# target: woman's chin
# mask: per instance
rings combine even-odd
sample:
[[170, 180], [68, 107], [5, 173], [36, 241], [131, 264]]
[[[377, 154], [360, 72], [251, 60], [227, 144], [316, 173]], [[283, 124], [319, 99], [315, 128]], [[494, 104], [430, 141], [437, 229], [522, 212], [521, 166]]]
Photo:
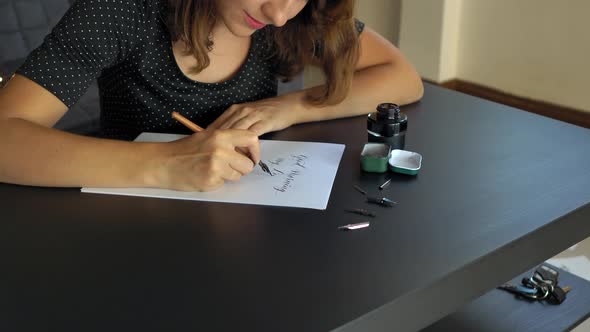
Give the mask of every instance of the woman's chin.
[[230, 31], [234, 36], [238, 37], [242, 37], [244, 38], [252, 36], [257, 30], [251, 28], [245, 27], [240, 26], [239, 28], [230, 29]]

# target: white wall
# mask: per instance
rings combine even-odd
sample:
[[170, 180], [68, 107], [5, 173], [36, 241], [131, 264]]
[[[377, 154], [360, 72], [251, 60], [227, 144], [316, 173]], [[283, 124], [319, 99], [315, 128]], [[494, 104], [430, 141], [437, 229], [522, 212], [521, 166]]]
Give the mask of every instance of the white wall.
[[443, 16], [444, 6], [445, 0], [402, 0], [399, 46], [405, 56], [411, 60], [422, 77], [431, 80], [436, 81], [440, 81], [440, 65], [442, 38]]
[[357, 0], [357, 9], [356, 17], [364, 22], [373, 29], [389, 40], [394, 44], [398, 44], [401, 7], [401, 0]]
[[443, 18], [441, 36], [441, 57], [439, 63], [439, 80], [444, 81], [454, 79], [458, 70], [459, 45], [461, 34], [461, 19], [463, 3], [463, 0], [447, 0], [444, 2], [443, 13]]
[[516, 95], [550, 102], [579, 109], [590, 111], [590, 19], [590, 1], [586, 0], [467, 0], [463, 1], [460, 43], [456, 77], [502, 90]]
[[401, 8], [401, 17], [399, 46], [402, 51], [414, 64], [422, 77], [431, 81], [440, 82], [456, 78], [461, 16], [462, 0], [403, 0]]
[[511, 94], [583, 110], [590, 111], [590, 21], [587, 17], [590, 13], [590, 1], [585, 0], [403, 0], [399, 47], [415, 65], [424, 78], [439, 82], [457, 78], [501, 90]]

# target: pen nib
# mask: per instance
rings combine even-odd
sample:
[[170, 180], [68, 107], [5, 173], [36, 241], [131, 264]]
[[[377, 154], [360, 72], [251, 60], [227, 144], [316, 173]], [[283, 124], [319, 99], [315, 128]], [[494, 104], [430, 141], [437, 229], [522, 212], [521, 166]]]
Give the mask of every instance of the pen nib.
[[273, 175], [268, 166], [261, 160], [260, 160], [258, 164], [264, 172], [269, 174], [269, 175], [273, 176]]

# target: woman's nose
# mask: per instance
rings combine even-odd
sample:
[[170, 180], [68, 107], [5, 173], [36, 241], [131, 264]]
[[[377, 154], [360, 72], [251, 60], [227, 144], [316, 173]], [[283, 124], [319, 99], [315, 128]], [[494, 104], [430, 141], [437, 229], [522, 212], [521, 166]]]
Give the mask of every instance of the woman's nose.
[[270, 0], [263, 4], [262, 11], [265, 16], [271, 21], [274, 26], [279, 27], [284, 26], [288, 19], [288, 11], [291, 1], [292, 0]]

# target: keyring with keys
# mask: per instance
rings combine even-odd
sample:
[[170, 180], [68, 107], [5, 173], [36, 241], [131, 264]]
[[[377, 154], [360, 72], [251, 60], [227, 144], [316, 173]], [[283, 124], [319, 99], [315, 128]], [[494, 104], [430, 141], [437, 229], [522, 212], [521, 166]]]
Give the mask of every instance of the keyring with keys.
[[523, 285], [534, 288], [538, 290], [543, 291], [543, 295], [541, 296], [540, 296], [536, 294], [532, 295], [530, 298], [537, 300], [543, 300], [547, 298], [553, 291], [554, 290], [554, 286], [550, 283], [540, 282], [533, 277], [529, 278], [523, 278], [522, 283]]

